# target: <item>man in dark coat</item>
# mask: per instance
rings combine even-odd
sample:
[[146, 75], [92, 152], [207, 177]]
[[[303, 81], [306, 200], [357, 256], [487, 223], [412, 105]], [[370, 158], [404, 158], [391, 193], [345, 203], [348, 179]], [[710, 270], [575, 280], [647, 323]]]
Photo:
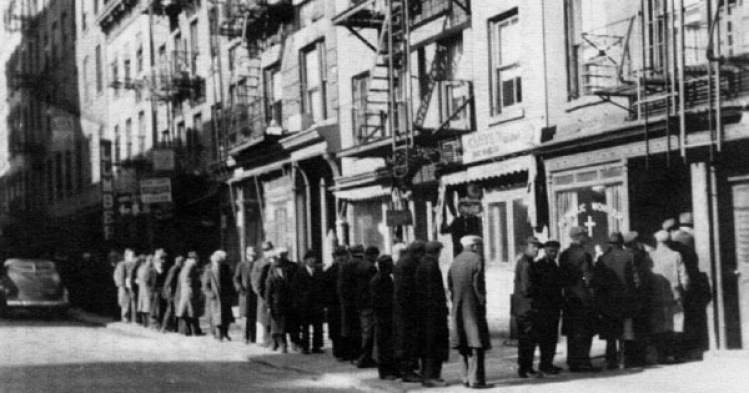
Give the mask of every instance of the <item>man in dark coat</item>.
[[469, 235], [461, 239], [463, 250], [454, 260], [448, 271], [448, 288], [452, 302], [452, 309], [450, 323], [450, 344], [452, 348], [457, 349], [462, 358], [462, 378], [465, 386], [473, 388], [481, 388], [488, 387], [485, 380], [484, 357], [485, 350], [491, 349], [490, 339], [486, 314], [486, 289], [483, 258], [483, 239], [477, 236]]
[[563, 313], [563, 326], [562, 331], [567, 337], [567, 362], [571, 372], [598, 372], [601, 368], [594, 367], [591, 362], [590, 353], [593, 337], [597, 331], [598, 316], [594, 299], [590, 286], [593, 272], [593, 259], [583, 246], [586, 230], [580, 227], [571, 227], [569, 234], [572, 241], [569, 247], [563, 251], [560, 257], [560, 267], [565, 284], [564, 291], [566, 304]]
[[344, 351], [343, 359], [352, 361], [358, 358], [361, 345], [361, 335], [360, 323], [357, 306], [357, 281], [356, 270], [359, 262], [363, 256], [364, 250], [363, 246], [359, 245], [355, 245], [350, 250], [349, 257], [341, 261], [338, 270], [337, 290], [340, 301], [341, 311], [341, 333]]
[[[301, 332], [300, 342], [302, 353], [306, 354], [313, 353], [318, 354], [325, 353], [322, 349], [323, 343], [323, 330], [325, 298], [325, 279], [315, 251], [309, 249], [304, 256], [304, 264], [299, 267], [292, 284], [292, 292], [294, 299], [294, 307], [299, 320], [299, 325]], [[310, 328], [312, 332], [312, 349], [310, 352]]]
[[518, 329], [518, 375], [522, 378], [527, 378], [529, 374], [534, 374], [538, 373], [533, 369], [533, 360], [535, 349], [537, 342], [533, 334], [536, 318], [531, 306], [532, 300], [530, 274], [534, 261], [538, 254], [541, 243], [536, 237], [529, 237], [526, 241], [523, 252], [516, 264], [514, 280], [514, 288], [511, 307], [512, 313], [516, 318]]
[[394, 286], [392, 274], [393, 268], [393, 261], [391, 257], [387, 255], [382, 255], [377, 260], [377, 272], [370, 282], [370, 288], [375, 321], [376, 360], [378, 365], [378, 373], [380, 379], [390, 380], [397, 379], [400, 375], [395, 363], [393, 340], [393, 304]]
[[207, 310], [209, 319], [215, 330], [214, 337], [221, 342], [224, 339], [231, 340], [228, 335], [229, 325], [235, 320], [232, 311], [232, 301], [234, 296], [232, 275], [231, 270], [226, 263], [226, 253], [222, 250], [217, 250], [210, 256], [211, 264], [207, 266], [202, 285], [207, 301], [208, 306]]
[[157, 249], [154, 255], [153, 264], [149, 274], [148, 283], [150, 290], [150, 327], [157, 330], [161, 329], [161, 323], [163, 315], [166, 310], [166, 303], [162, 295], [164, 285], [167, 273], [165, 265], [167, 255], [163, 249]]
[[274, 340], [274, 350], [279, 350], [283, 353], [288, 353], [288, 347], [286, 335], [289, 331], [290, 321], [293, 317], [294, 312], [293, 307], [293, 301], [292, 284], [298, 267], [293, 263], [280, 257], [279, 249], [271, 254], [271, 264], [265, 286], [265, 298], [271, 319], [271, 334]]
[[[300, 344], [300, 324], [299, 317], [292, 303], [292, 306], [286, 317], [286, 330], [289, 336], [289, 340], [292, 345], [292, 349], [296, 352], [301, 351]], [[290, 268], [290, 283], [293, 283], [295, 275], [298, 271], [299, 264], [288, 259], [289, 252], [287, 248], [281, 247], [276, 250], [278, 257], [281, 261], [282, 266]]]
[[333, 263], [325, 270], [324, 275], [326, 283], [326, 314], [329, 340], [331, 340], [332, 350], [333, 355], [338, 361], [343, 361], [347, 353], [344, 347], [344, 343], [341, 336], [341, 310], [340, 299], [338, 295], [337, 285], [340, 266], [344, 263], [348, 257], [348, 252], [344, 246], [338, 246], [333, 253]]
[[447, 301], [442, 273], [439, 264], [439, 257], [444, 245], [437, 241], [432, 241], [426, 244], [426, 254], [419, 263], [415, 271], [416, 296], [415, 301], [420, 313], [417, 328], [419, 340], [417, 354], [421, 360], [422, 386], [427, 387], [447, 386], [441, 378], [442, 363], [449, 359], [449, 337]]
[[421, 259], [425, 254], [425, 245], [423, 241], [416, 240], [409, 245], [406, 253], [396, 264], [393, 271], [395, 289], [394, 296], [394, 321], [396, 334], [395, 339], [395, 352], [402, 376], [403, 382], [422, 382], [422, 377], [413, 370], [417, 368], [416, 344], [418, 340], [417, 333], [417, 323], [420, 311], [416, 305], [416, 292], [415, 271]]
[[553, 365], [553, 360], [556, 350], [558, 339], [560, 312], [564, 301], [562, 293], [563, 280], [560, 269], [557, 264], [556, 259], [559, 253], [560, 243], [551, 239], [544, 244], [544, 257], [540, 260], [533, 263], [530, 272], [530, 292], [532, 313], [534, 317], [532, 335], [535, 343], [539, 344], [540, 356], [539, 371], [548, 374], [558, 374], [562, 369]]
[[234, 277], [234, 286], [236, 291], [239, 295], [239, 316], [245, 318], [244, 339], [246, 344], [252, 343], [256, 343], [256, 329], [257, 297], [252, 288], [251, 279], [251, 275], [256, 254], [253, 246], [246, 247], [245, 260], [236, 265]]
[[380, 252], [377, 247], [370, 246], [365, 250], [364, 257], [360, 259], [356, 267], [357, 301], [357, 309], [359, 313], [360, 326], [361, 330], [361, 353], [356, 363], [358, 368], [363, 368], [372, 367], [376, 365], [373, 359], [374, 339], [374, 314], [370, 289], [370, 283], [377, 271], [375, 266], [375, 262]]
[[268, 313], [268, 309], [265, 298], [265, 285], [270, 266], [269, 255], [272, 254], [273, 246], [272, 242], [265, 242], [263, 246], [263, 256], [254, 263], [251, 273], [251, 281], [252, 289], [257, 297], [257, 319], [262, 328], [262, 346], [266, 348], [270, 347], [273, 341], [270, 331], [270, 317]]
[[606, 354], [607, 368], [612, 369], [618, 369], [622, 365], [624, 348], [630, 345], [633, 338], [632, 322], [635, 300], [634, 255], [623, 249], [623, 237], [621, 233], [615, 232], [609, 236], [609, 247], [599, 259], [595, 266], [592, 286], [596, 295], [596, 299], [601, 317], [601, 325], [599, 331], [599, 337], [607, 341]]
[[184, 263], [184, 257], [180, 255], [175, 258], [175, 262], [169, 269], [166, 275], [162, 292], [162, 296], [166, 303], [167, 304], [161, 324], [161, 332], [165, 332], [168, 330], [177, 331], [177, 325], [175, 317], [176, 307], [179, 295], [179, 275]]
[[628, 348], [624, 348], [625, 367], [634, 366], [644, 366], [647, 362], [646, 355], [650, 329], [649, 318], [651, 308], [653, 289], [653, 276], [652, 269], [653, 263], [641, 242], [639, 240], [639, 233], [634, 231], [623, 234], [625, 250], [631, 253], [633, 257], [634, 276], [636, 285], [633, 304], [633, 322], [634, 340]]

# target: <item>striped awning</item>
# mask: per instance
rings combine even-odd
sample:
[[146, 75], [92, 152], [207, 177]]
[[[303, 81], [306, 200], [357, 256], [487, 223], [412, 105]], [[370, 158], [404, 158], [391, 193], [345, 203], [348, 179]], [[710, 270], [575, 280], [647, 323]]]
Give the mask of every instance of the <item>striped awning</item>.
[[526, 155], [505, 160], [470, 167], [465, 170], [448, 174], [441, 177], [441, 182], [446, 185], [454, 185], [496, 177], [500, 177], [506, 175], [518, 172], [527, 171], [535, 177], [535, 171], [536, 165], [534, 157], [530, 155]]
[[380, 185], [371, 185], [369, 186], [359, 187], [351, 189], [336, 191], [334, 193], [336, 198], [351, 201], [358, 201], [375, 199], [390, 196], [392, 191], [391, 187], [388, 187]]

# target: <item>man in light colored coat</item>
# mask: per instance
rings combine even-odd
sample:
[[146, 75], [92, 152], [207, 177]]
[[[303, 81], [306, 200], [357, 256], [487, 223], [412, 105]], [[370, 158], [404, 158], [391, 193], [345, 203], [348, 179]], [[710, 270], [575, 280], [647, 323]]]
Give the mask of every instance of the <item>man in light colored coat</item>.
[[452, 301], [450, 336], [451, 347], [457, 349], [463, 360], [462, 378], [465, 386], [473, 388], [486, 388], [484, 364], [484, 352], [491, 348], [490, 338], [486, 316], [486, 290], [483, 257], [483, 238], [471, 235], [461, 238], [463, 250], [455, 259], [449, 269], [448, 276], [448, 287]]

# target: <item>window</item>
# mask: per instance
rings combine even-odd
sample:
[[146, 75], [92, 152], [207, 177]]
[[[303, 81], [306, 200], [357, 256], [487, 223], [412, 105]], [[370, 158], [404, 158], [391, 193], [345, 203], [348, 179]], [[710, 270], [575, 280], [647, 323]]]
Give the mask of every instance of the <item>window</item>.
[[136, 72], [140, 74], [143, 70], [144, 65], [143, 50], [143, 40], [142, 35], [143, 34], [139, 33], [136, 36], [136, 41], [138, 46], [136, 52]]
[[484, 229], [487, 242], [485, 249], [485, 256], [490, 264], [507, 264], [516, 261], [522, 252], [524, 239], [534, 235], [533, 229], [528, 217], [528, 200], [523, 190], [518, 191], [508, 191], [497, 193], [489, 197], [485, 213], [486, 224]]
[[[112, 61], [110, 66], [111, 74], [111, 79], [112, 83], [119, 82], [119, 76], [118, 61], [116, 55], [115, 56], [115, 60]], [[118, 94], [119, 89], [115, 87], [114, 91], [114, 95], [117, 96]]]
[[88, 14], [87, 8], [88, 8], [86, 4], [88, 3], [88, 2], [84, 0], [81, 5], [81, 26], [84, 31], [87, 29], [87, 12]]
[[303, 28], [312, 24], [323, 16], [323, 3], [319, 0], [310, 0], [298, 6], [298, 12], [299, 28]]
[[83, 89], [83, 97], [84, 101], [88, 101], [90, 98], [90, 82], [88, 73], [89, 71], [89, 58], [88, 56], [84, 58], [82, 67]]
[[118, 164], [121, 160], [121, 141], [120, 137], [119, 126], [115, 124], [113, 133], [114, 137], [114, 164]]
[[325, 82], [324, 73], [325, 69], [324, 60], [325, 51], [323, 42], [318, 42], [309, 47], [304, 49], [301, 54], [302, 72], [301, 78], [302, 86], [302, 107], [303, 113], [311, 114], [313, 121], [319, 121], [326, 118], [325, 89]]
[[522, 102], [522, 85], [520, 61], [520, 54], [523, 49], [520, 35], [517, 11], [490, 23], [492, 73], [490, 77], [492, 81], [492, 115], [498, 115], [506, 108]]
[[280, 69], [277, 65], [266, 69], [264, 73], [266, 110], [266, 122], [269, 124], [274, 121], [278, 127], [282, 124], [282, 118], [281, 114], [282, 108], [282, 95], [283, 91], [282, 86], [282, 79]]
[[145, 115], [144, 111], [140, 111], [138, 117], [138, 154], [144, 154], [146, 149], [145, 146], [146, 136], [146, 132]]
[[203, 125], [202, 114], [197, 114], [193, 116], [193, 126], [191, 131], [188, 137], [188, 150], [189, 154], [193, 156], [197, 156], [199, 152], [200, 140], [202, 136], [203, 130]]
[[367, 115], [367, 93], [369, 77], [369, 72], [352, 77], [353, 120], [354, 134], [357, 140], [360, 140], [367, 137], [370, 131], [367, 125], [368, 116]]
[[102, 66], [101, 46], [97, 44], [95, 52], [96, 72], [96, 87], [97, 93], [101, 93], [103, 89]]
[[199, 43], [198, 28], [198, 20], [196, 19], [190, 23], [190, 39], [191, 51], [190, 55], [191, 73], [192, 75], [196, 75], [197, 71], [197, 64]]
[[126, 159], [130, 159], [132, 156], [132, 123], [131, 119], [127, 118], [125, 125], [125, 132], [126, 154]]
[[123, 62], [124, 74], [125, 83], [131, 82], [131, 62], [128, 54], [125, 58]]

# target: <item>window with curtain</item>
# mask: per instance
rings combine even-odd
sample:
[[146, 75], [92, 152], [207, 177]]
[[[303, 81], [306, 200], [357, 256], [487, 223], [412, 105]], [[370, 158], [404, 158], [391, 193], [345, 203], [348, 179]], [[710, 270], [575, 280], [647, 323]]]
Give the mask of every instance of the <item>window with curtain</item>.
[[595, 246], [598, 245], [605, 250], [608, 243], [608, 237], [610, 233], [623, 230], [624, 215], [623, 184], [619, 183], [586, 186], [563, 191], [556, 193], [556, 217], [558, 229], [558, 236], [563, 246], [569, 245], [569, 229], [574, 226], [578, 226], [584, 228], [589, 239], [588, 244], [589, 252], [594, 253]]
[[311, 114], [314, 121], [319, 121], [326, 118], [325, 91], [325, 85], [324, 74], [325, 70], [324, 61], [325, 54], [324, 43], [320, 41], [302, 50], [301, 56], [302, 70], [302, 92], [303, 112]]
[[353, 237], [351, 240], [352, 244], [363, 244], [369, 246], [375, 246], [381, 249], [385, 249], [384, 239], [383, 235], [380, 231], [380, 226], [383, 222], [382, 204], [381, 200], [377, 199], [378, 200], [364, 201], [357, 202], [352, 205], [354, 214], [353, 231]]
[[516, 194], [507, 196], [499, 200], [489, 202], [486, 206], [485, 253], [488, 263], [498, 265], [507, 264], [516, 260], [522, 251], [523, 243], [526, 238], [535, 234], [528, 217], [528, 201], [526, 197]]
[[492, 115], [499, 115], [507, 108], [522, 102], [522, 84], [520, 60], [521, 54], [524, 49], [521, 43], [519, 19], [516, 10], [490, 22], [489, 28], [491, 40], [490, 44], [492, 67], [490, 77], [492, 81]]

